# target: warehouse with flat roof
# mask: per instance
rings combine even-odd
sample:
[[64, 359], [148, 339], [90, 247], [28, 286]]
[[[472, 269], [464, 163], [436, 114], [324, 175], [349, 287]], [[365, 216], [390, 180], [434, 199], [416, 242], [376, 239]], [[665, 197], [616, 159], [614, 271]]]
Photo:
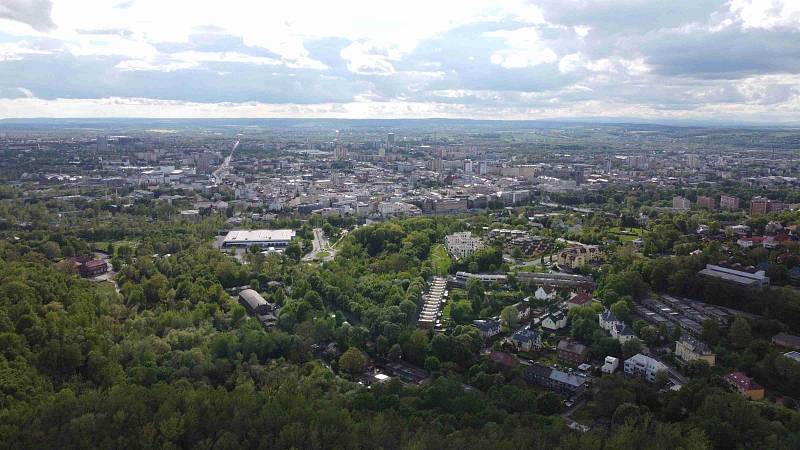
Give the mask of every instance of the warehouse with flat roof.
[[279, 229], [275, 230], [235, 230], [228, 232], [223, 241], [223, 247], [238, 246], [248, 246], [258, 245], [262, 247], [286, 247], [289, 243], [296, 235], [295, 231], [288, 229]]

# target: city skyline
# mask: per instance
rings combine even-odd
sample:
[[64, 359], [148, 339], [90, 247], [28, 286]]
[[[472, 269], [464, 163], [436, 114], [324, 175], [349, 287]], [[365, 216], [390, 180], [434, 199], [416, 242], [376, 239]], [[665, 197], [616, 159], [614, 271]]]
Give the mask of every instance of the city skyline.
[[800, 4], [786, 0], [758, 0], [649, 2], [636, 0], [600, 1], [405, 2], [399, 5], [370, 2], [294, 2], [290, 5], [255, 6], [233, 0], [222, 7], [212, 2], [94, 1], [7, 0], [0, 2], [0, 118], [43, 117], [186, 117], [454, 118], [528, 120], [557, 119], [632, 119], [651, 122], [699, 121], [725, 123], [796, 124], [800, 106]]

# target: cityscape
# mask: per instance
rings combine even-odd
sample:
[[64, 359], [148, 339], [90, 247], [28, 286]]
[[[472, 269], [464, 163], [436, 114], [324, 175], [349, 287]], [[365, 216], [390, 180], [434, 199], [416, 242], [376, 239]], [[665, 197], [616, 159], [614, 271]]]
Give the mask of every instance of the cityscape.
[[63, 0], [0, 0], [0, 449], [78, 448], [175, 449], [800, 449], [800, 119], [800, 9], [790, 0], [683, 2], [505, 0], [428, 3], [315, 2], [261, 6], [245, 2], [67, 2]]

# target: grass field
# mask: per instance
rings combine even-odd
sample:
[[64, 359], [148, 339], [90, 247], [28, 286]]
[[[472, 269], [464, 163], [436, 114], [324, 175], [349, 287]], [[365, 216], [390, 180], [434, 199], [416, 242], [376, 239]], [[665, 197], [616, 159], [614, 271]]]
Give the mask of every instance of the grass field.
[[643, 236], [644, 230], [640, 228], [628, 228], [612, 227], [609, 231], [610, 233], [615, 235], [617, 239], [621, 242], [627, 242], [632, 241]]
[[449, 272], [451, 264], [451, 260], [444, 245], [442, 244], [437, 244], [431, 249], [430, 256], [435, 276], [446, 276]]

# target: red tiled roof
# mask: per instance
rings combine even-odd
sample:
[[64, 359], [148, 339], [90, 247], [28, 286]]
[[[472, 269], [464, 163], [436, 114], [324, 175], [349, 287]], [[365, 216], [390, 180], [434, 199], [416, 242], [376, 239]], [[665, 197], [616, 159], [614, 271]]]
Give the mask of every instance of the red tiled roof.
[[757, 383], [751, 378], [741, 372], [733, 372], [725, 376], [727, 380], [735, 385], [742, 390], [748, 390], [761, 389], [761, 386]]
[[586, 293], [578, 293], [569, 300], [569, 304], [570, 303], [578, 305], [584, 305], [591, 302], [592, 301], [592, 297], [590, 294]]
[[489, 355], [489, 359], [495, 363], [502, 366], [509, 367], [513, 367], [517, 365], [517, 360], [509, 354], [502, 352], [493, 351]]

